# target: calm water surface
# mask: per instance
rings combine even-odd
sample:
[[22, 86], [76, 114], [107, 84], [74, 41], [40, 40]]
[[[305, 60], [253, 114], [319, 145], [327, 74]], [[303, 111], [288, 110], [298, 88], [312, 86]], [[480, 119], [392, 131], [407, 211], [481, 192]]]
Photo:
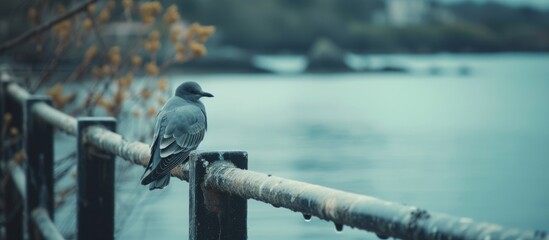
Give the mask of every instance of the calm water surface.
[[[209, 75], [176, 77], [172, 79], [174, 84], [187, 80], [195, 80], [217, 97], [204, 100], [209, 116], [209, 132], [201, 146], [201, 150], [245, 150], [249, 152], [249, 168], [257, 171], [421, 207], [431, 210], [519, 228], [549, 230], [549, 55], [496, 54], [492, 55], [467, 55], [395, 56], [386, 59], [409, 65], [415, 69], [411, 74], [237, 75]], [[188, 237], [188, 184], [175, 179], [166, 190], [149, 192], [139, 187], [144, 193], [133, 199], [138, 205], [128, 215], [123, 225], [117, 226], [119, 239], [180, 239]], [[333, 224], [316, 218], [306, 223], [300, 214], [249, 199], [249, 215], [248, 226], [250, 239], [375, 239], [375, 235], [347, 228], [341, 233], [336, 233]], [[425, 66], [439, 66], [442, 70], [433, 75], [423, 70]], [[455, 67], [470, 67], [470, 75], [459, 75]]]

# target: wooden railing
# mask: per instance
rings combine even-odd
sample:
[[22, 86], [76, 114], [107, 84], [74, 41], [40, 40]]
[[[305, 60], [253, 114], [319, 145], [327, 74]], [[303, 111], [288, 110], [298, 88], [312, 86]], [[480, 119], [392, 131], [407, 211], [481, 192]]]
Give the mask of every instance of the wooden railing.
[[[475, 222], [467, 218], [454, 217], [363, 195], [355, 194], [320, 186], [247, 170], [248, 153], [241, 151], [192, 152], [188, 162], [177, 167], [171, 171], [173, 176], [190, 183], [190, 213], [189, 239], [247, 239], [247, 199], [252, 199], [302, 213], [306, 219], [315, 216], [334, 223], [338, 229], [345, 225], [376, 233], [380, 238], [425, 239], [549, 239], [544, 231], [528, 231], [505, 228], [496, 224]], [[47, 97], [31, 95], [9, 79], [3, 79], [0, 94], [2, 101], [1, 114], [8, 112], [13, 115], [13, 123], [23, 130], [22, 146], [11, 146], [22, 148], [26, 154], [25, 161], [21, 164], [10, 161], [13, 151], [2, 151], [3, 174], [8, 174], [10, 180], [4, 189], [7, 239], [21, 239], [25, 236], [32, 238], [58, 239], [62, 238], [52, 223], [53, 219], [53, 132], [55, 128], [77, 137], [78, 184], [77, 217], [78, 239], [114, 239], [114, 167], [115, 155], [138, 165], [146, 166], [150, 157], [148, 145], [140, 142], [128, 141], [115, 132], [116, 122], [113, 118], [97, 117], [73, 118], [51, 107], [51, 102]]]

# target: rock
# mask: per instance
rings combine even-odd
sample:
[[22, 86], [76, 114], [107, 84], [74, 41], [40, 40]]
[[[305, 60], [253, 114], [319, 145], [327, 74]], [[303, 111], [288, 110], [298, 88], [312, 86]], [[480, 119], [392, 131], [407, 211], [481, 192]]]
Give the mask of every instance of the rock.
[[345, 55], [344, 51], [337, 46], [330, 40], [326, 38], [318, 38], [314, 43], [309, 52], [308, 57], [309, 62], [306, 71], [309, 72], [347, 72], [352, 70], [345, 62]]

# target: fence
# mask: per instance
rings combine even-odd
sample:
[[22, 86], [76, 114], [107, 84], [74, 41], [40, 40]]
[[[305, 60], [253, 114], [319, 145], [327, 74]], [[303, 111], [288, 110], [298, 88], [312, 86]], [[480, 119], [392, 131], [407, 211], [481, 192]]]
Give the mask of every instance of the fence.
[[[276, 206], [300, 212], [307, 218], [314, 216], [335, 223], [338, 229], [345, 225], [376, 233], [380, 238], [431, 239], [549, 239], [545, 232], [509, 229], [490, 223], [479, 223], [466, 218], [460, 218], [377, 199], [373, 197], [355, 194], [247, 170], [248, 153], [239, 151], [223, 152], [193, 152], [188, 162], [173, 169], [171, 175], [190, 183], [189, 239], [247, 239], [247, 199], [253, 199]], [[47, 97], [31, 95], [7, 77], [3, 77], [0, 92], [2, 117], [7, 111], [13, 115], [13, 122], [19, 129], [23, 129], [22, 146], [14, 146], [2, 152], [2, 163], [10, 180], [5, 187], [6, 218], [6, 234], [8, 239], [22, 239], [26, 236], [32, 239], [62, 239], [53, 222], [53, 132], [55, 128], [77, 137], [78, 178], [77, 217], [78, 239], [114, 239], [114, 164], [115, 156], [139, 165], [146, 166], [150, 157], [148, 145], [140, 142], [129, 142], [115, 132], [116, 122], [113, 118], [95, 117], [73, 118], [51, 107], [51, 102]], [[22, 165], [8, 160], [16, 147], [22, 147], [27, 155]], [[9, 144], [2, 141], [2, 147]]]

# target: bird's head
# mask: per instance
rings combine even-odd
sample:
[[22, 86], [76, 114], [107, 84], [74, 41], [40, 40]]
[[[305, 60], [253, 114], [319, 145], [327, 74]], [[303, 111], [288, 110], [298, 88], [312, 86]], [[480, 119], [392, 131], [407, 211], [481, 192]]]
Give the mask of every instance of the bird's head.
[[198, 83], [191, 81], [184, 83], [177, 87], [175, 95], [184, 99], [196, 101], [200, 99], [202, 97], [213, 97], [213, 95], [209, 93], [202, 91], [202, 89]]

